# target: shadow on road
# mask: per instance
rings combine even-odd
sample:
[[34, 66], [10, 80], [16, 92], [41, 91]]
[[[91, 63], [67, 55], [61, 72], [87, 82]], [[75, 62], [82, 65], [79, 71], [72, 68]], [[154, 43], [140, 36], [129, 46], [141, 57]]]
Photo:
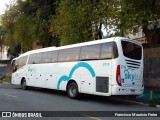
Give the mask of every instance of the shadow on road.
[[[78, 101], [87, 102], [94, 102], [104, 104], [108, 104], [120, 106], [123, 105], [121, 106], [128, 105], [136, 105], [133, 103], [128, 101], [124, 101], [122, 98], [122, 100], [111, 97], [101, 96], [91, 95], [85, 94], [81, 94], [79, 99], [77, 99]], [[37, 88], [30, 87], [28, 90], [26, 90], [27, 93], [27, 91], [29, 92], [43, 93], [44, 94], [53, 95], [59, 97], [64, 97], [70, 99], [67, 95], [68, 94], [64, 91], [54, 90], [51, 89]], [[0, 84], [0, 89], [19, 89], [20, 91], [21, 87], [22, 86], [18, 86], [9, 84]], [[26, 91], [25, 90], [21, 90], [24, 91]], [[120, 96], [119, 96], [120, 98], [122, 97]]]
[[[104, 104], [111, 104], [119, 106], [123, 105], [121, 106], [128, 105], [136, 105], [133, 103], [128, 101], [124, 101], [124, 98], [121, 99], [121, 100], [114, 97], [108, 96], [101, 96], [91, 95], [85, 94], [81, 94], [79, 98], [75, 100], [86, 102], [94, 102]], [[29, 90], [30, 91], [34, 92], [47, 94], [61, 97], [66, 97], [67, 99], [67, 96], [69, 100], [70, 98], [66, 95], [68, 94], [64, 91], [55, 90], [42, 88], [36, 88], [30, 87]], [[17, 89], [19, 89], [18, 87]], [[74, 100], [73, 98], [72, 100]]]

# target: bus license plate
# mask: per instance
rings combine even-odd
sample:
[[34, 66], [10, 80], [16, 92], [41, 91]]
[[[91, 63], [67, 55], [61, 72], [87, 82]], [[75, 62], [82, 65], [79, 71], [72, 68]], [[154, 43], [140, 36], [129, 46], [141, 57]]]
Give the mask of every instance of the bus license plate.
[[135, 93], [135, 90], [131, 90], [131, 93]]

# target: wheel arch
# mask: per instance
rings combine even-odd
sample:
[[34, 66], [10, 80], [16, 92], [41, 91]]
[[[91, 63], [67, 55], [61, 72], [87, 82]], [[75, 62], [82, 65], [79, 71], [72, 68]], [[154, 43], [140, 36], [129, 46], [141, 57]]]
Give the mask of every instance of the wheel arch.
[[66, 86], [66, 92], [67, 90], [67, 89], [69, 85], [69, 84], [73, 82], [77, 84], [78, 88], [79, 91], [79, 87], [77, 83], [74, 79], [70, 79], [72, 80], [69, 80]]
[[25, 77], [22, 77], [20, 84], [21, 85], [22, 85], [23, 81], [26, 81]]

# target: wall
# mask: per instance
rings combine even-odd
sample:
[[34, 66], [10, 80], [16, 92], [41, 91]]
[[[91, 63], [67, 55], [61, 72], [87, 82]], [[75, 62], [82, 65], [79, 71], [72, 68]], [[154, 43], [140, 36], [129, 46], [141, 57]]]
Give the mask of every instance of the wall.
[[8, 59], [7, 56], [7, 52], [8, 48], [6, 46], [2, 46], [2, 52], [0, 49], [0, 60], [7, 60]]
[[144, 86], [146, 87], [150, 87], [155, 88], [160, 90], [160, 48], [147, 48], [149, 49], [144, 49]]
[[0, 65], [0, 80], [2, 80], [5, 76], [7, 72], [7, 65], [1, 64]]
[[1, 81], [4, 77], [9, 76], [11, 77], [12, 72], [11, 61], [9, 60], [0, 60], [0, 79]]

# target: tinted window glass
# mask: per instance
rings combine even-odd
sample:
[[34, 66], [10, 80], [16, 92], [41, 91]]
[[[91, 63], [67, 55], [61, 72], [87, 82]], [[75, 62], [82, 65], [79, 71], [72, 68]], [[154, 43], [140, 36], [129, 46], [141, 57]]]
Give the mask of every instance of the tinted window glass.
[[141, 46], [131, 42], [125, 41], [121, 41], [122, 45], [123, 52], [124, 56], [130, 58], [130, 59], [141, 60], [142, 54], [142, 50]]
[[29, 59], [28, 64], [36, 64], [41, 63], [41, 53], [37, 53], [35, 54], [31, 54], [29, 55]]
[[17, 60], [13, 60], [12, 63], [12, 71], [15, 72], [17, 70], [16, 61]]
[[117, 58], [119, 55], [117, 45], [114, 41], [113, 43], [113, 47], [112, 58]]
[[96, 44], [98, 45], [92, 45], [81, 47], [81, 52], [80, 59], [83, 60], [95, 60], [99, 59], [100, 55], [100, 44]]
[[68, 48], [70, 49], [66, 49], [60, 50], [58, 60], [60, 62], [64, 62], [75, 61], [79, 60], [79, 58], [80, 48]]
[[101, 54], [100, 58], [103, 59], [111, 59], [112, 57], [112, 52], [113, 48], [112, 45], [113, 47], [113, 42], [108, 42], [110, 43], [103, 43], [101, 47]]
[[42, 57], [41, 62], [44, 63], [48, 63], [57, 62], [58, 56], [58, 51], [49, 51], [51, 52], [46, 52], [42, 53]]
[[18, 69], [24, 66], [25, 64], [26, 66], [27, 58], [29, 56], [24, 56], [19, 58], [18, 58], [16, 62], [17, 66], [17, 70]]

